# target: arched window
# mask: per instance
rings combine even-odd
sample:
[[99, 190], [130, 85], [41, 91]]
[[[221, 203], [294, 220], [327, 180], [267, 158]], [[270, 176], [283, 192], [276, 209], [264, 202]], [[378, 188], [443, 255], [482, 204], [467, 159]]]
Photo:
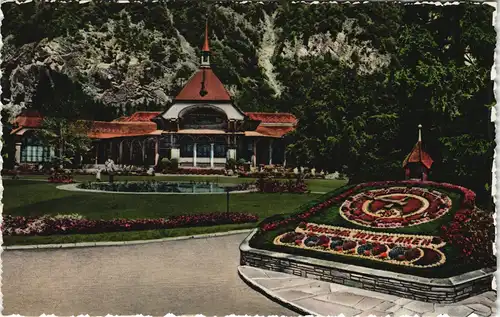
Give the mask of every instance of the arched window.
[[54, 154], [54, 149], [50, 147], [44, 146], [42, 142], [38, 139], [31, 135], [29, 135], [23, 139], [21, 149], [21, 163], [35, 163], [50, 162]]
[[192, 106], [183, 110], [179, 115], [181, 120], [181, 129], [227, 129], [227, 117], [225, 113], [221, 110], [213, 106], [207, 105], [200, 105], [198, 106]]

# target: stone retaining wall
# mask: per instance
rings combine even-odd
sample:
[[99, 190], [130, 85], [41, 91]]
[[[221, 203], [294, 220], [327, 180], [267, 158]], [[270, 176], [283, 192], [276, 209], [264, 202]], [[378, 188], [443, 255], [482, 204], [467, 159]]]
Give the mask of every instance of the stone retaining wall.
[[248, 243], [256, 231], [253, 231], [240, 246], [240, 265], [247, 265], [273, 271], [282, 272], [303, 277], [355, 287], [427, 302], [438, 303], [453, 303], [492, 289], [492, 280], [495, 269], [483, 269], [448, 278], [437, 278], [433, 279], [373, 269], [329, 261], [327, 261], [251, 248]]

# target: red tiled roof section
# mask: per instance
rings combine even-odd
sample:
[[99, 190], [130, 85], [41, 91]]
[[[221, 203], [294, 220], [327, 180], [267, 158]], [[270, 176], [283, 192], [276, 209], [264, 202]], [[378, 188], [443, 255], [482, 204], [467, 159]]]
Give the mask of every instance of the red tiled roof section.
[[90, 138], [108, 138], [125, 136], [133, 136], [146, 135], [156, 131], [157, 127], [155, 123], [151, 122], [112, 122], [94, 121], [90, 130], [88, 134]]
[[112, 121], [115, 122], [149, 122], [154, 118], [161, 114], [161, 112], [157, 111], [150, 111], [152, 112], [144, 111], [139, 111], [141, 112], [136, 112], [130, 116], [126, 117], [122, 117]]
[[245, 114], [251, 119], [261, 121], [261, 123], [288, 123], [295, 124], [297, 123], [297, 119], [293, 114], [287, 113], [274, 113], [254, 112], [246, 112]]
[[403, 168], [404, 166], [405, 168], [408, 163], [422, 163], [426, 168], [430, 169], [433, 163], [433, 161], [431, 157], [428, 153], [423, 150], [421, 141], [418, 141], [415, 145], [410, 153], [405, 159], [403, 163]]
[[31, 128], [37, 128], [41, 126], [43, 119], [43, 118], [38, 111], [33, 111], [29, 110], [31, 111], [26, 111], [22, 113], [14, 119], [11, 123], [20, 127]]
[[259, 133], [267, 136], [279, 138], [295, 130], [295, 127], [279, 126], [263, 126], [259, 125], [255, 131]]
[[[188, 82], [174, 100], [181, 101], [231, 101], [231, 97], [225, 88], [220, 80], [210, 68], [206, 68], [204, 69], [200, 69]], [[204, 97], [200, 95], [201, 85], [203, 78], [203, 72], [205, 72], [205, 89], [207, 93]]]

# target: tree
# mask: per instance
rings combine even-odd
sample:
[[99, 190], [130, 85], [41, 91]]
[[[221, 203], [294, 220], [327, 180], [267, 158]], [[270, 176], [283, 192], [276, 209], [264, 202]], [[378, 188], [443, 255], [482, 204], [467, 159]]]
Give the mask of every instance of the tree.
[[37, 130], [36, 134], [45, 145], [54, 149], [56, 154], [54, 161], [57, 167], [62, 168], [70, 164], [75, 163], [75, 159], [77, 159], [77, 155], [90, 151], [91, 140], [88, 136], [88, 132], [90, 128], [91, 123], [87, 121], [72, 121], [62, 118], [43, 118], [41, 129]]

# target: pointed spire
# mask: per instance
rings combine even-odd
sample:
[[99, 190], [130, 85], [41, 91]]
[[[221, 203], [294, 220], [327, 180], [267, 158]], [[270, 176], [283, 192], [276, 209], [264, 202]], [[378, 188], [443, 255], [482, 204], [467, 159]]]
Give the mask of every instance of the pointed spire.
[[209, 46], [208, 35], [208, 17], [206, 21], [205, 33], [204, 46], [203, 44], [202, 52], [210, 52]]
[[204, 44], [202, 48], [201, 57], [201, 67], [204, 68], [210, 68], [210, 53], [208, 41], [208, 15], [207, 17], [205, 31], [205, 35]]
[[422, 126], [420, 123], [418, 126], [419, 131], [418, 134], [418, 142], [421, 142], [422, 141], [422, 137], [421, 132]]

